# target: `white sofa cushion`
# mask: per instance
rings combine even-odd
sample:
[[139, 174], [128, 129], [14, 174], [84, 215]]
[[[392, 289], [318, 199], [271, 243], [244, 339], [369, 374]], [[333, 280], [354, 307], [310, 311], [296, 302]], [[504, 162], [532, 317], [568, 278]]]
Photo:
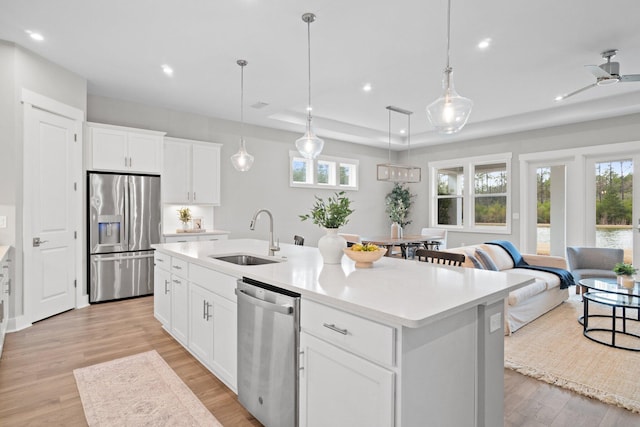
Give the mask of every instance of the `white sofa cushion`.
[[538, 279], [546, 283], [546, 289], [551, 289], [560, 286], [560, 278], [555, 274], [548, 272], [536, 270], [519, 268], [515, 268], [508, 271], [511, 272], [531, 276], [535, 277], [537, 281]]
[[499, 271], [514, 269], [514, 263], [511, 257], [508, 252], [498, 245], [482, 244], [478, 246], [480, 246], [482, 250], [489, 254], [489, 255], [497, 267]]
[[[510, 306], [515, 306], [524, 301], [530, 298], [547, 290], [547, 283], [542, 279], [536, 278], [534, 283], [515, 290], [510, 292], [508, 298], [508, 302]], [[515, 270], [510, 270], [510, 272], [515, 272], [521, 269], [513, 269]]]

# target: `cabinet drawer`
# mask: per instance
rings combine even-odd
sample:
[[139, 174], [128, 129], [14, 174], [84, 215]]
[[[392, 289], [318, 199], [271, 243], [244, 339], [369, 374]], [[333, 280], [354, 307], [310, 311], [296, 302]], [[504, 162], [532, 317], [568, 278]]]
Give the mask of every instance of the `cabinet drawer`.
[[236, 300], [235, 290], [237, 285], [235, 277], [220, 273], [198, 265], [190, 264], [189, 276], [189, 280], [223, 297], [235, 302]]
[[172, 257], [171, 264], [171, 270], [172, 274], [173, 274], [186, 278], [188, 277], [188, 262], [178, 258]]
[[163, 269], [167, 271], [170, 271], [171, 265], [171, 256], [167, 255], [167, 254], [156, 251], [154, 253], [154, 258], [155, 266], [156, 266]]
[[385, 325], [320, 304], [307, 300], [303, 298], [301, 302], [301, 329], [333, 344], [361, 355], [373, 361], [390, 366], [395, 365], [395, 328]]

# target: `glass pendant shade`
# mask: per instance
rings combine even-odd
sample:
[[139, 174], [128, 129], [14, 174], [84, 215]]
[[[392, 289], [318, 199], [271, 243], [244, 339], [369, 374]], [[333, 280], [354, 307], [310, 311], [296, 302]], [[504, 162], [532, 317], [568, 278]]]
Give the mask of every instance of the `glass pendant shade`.
[[455, 91], [452, 76], [452, 69], [450, 65], [451, 17], [451, 0], [448, 0], [447, 15], [447, 58], [442, 83], [444, 91], [443, 95], [427, 106], [426, 111], [429, 120], [439, 133], [448, 134], [452, 134], [461, 130], [465, 125], [469, 118], [473, 104], [471, 100], [461, 96]]
[[322, 150], [324, 145], [324, 141], [315, 135], [312, 129], [310, 120], [308, 120], [307, 129], [304, 135], [295, 142], [296, 147], [299, 153], [305, 158], [310, 159], [314, 159], [320, 154]]
[[248, 171], [252, 167], [254, 160], [254, 156], [250, 155], [246, 150], [244, 138], [240, 137], [240, 146], [238, 152], [231, 156], [231, 160], [232, 164], [236, 170], [241, 172]]
[[450, 68], [444, 71], [443, 84], [444, 94], [426, 107], [426, 109], [429, 120], [439, 133], [452, 134], [458, 132], [464, 127], [468, 120], [474, 103], [469, 99], [460, 95], [455, 91], [452, 79], [452, 71]]

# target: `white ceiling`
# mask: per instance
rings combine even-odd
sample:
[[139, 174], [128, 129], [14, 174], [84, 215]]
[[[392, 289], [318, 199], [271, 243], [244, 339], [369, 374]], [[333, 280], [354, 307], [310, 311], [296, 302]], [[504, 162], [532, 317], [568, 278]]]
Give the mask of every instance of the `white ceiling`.
[[[232, 120], [240, 120], [240, 69], [235, 60], [245, 58], [245, 122], [303, 133], [307, 99], [307, 26], [300, 17], [306, 12], [314, 12], [318, 19], [311, 26], [313, 124], [318, 135], [383, 147], [388, 145], [388, 104], [414, 111], [411, 122], [411, 146], [428, 145], [640, 112], [640, 82], [596, 87], [556, 104], [554, 97], [593, 83], [595, 78], [582, 66], [603, 63], [600, 51], [617, 47], [621, 74], [640, 74], [640, 0], [539, 0], [535, 1], [493, 0], [452, 0], [451, 59], [457, 92], [475, 101], [468, 125], [456, 136], [437, 135], [426, 119], [425, 107], [441, 94], [441, 76], [446, 60], [446, 0], [274, 0], [133, 0], [0, 0], [0, 38], [20, 45], [88, 79], [88, 93]], [[393, 112], [391, 123], [394, 141], [401, 141], [399, 130], [406, 127], [407, 117]], [[32, 41], [25, 30], [38, 31], [46, 38], [43, 42]], [[492, 46], [483, 51], [476, 44], [484, 38], [492, 38]], [[167, 63], [175, 70], [172, 78], [162, 73], [161, 65]], [[249, 107], [259, 101], [269, 104], [261, 110]], [[362, 84], [370, 82], [374, 90], [365, 94]]]

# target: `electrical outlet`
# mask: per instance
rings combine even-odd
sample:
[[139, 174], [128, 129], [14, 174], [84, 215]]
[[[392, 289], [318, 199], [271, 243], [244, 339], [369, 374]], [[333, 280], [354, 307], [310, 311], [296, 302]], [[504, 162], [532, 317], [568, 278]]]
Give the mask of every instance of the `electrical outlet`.
[[502, 322], [501, 315], [501, 313], [497, 313], [490, 316], [490, 333], [492, 333], [498, 330], [500, 330]]
[[0, 228], [7, 228], [7, 217], [3, 215], [1, 216], [0, 217]]

